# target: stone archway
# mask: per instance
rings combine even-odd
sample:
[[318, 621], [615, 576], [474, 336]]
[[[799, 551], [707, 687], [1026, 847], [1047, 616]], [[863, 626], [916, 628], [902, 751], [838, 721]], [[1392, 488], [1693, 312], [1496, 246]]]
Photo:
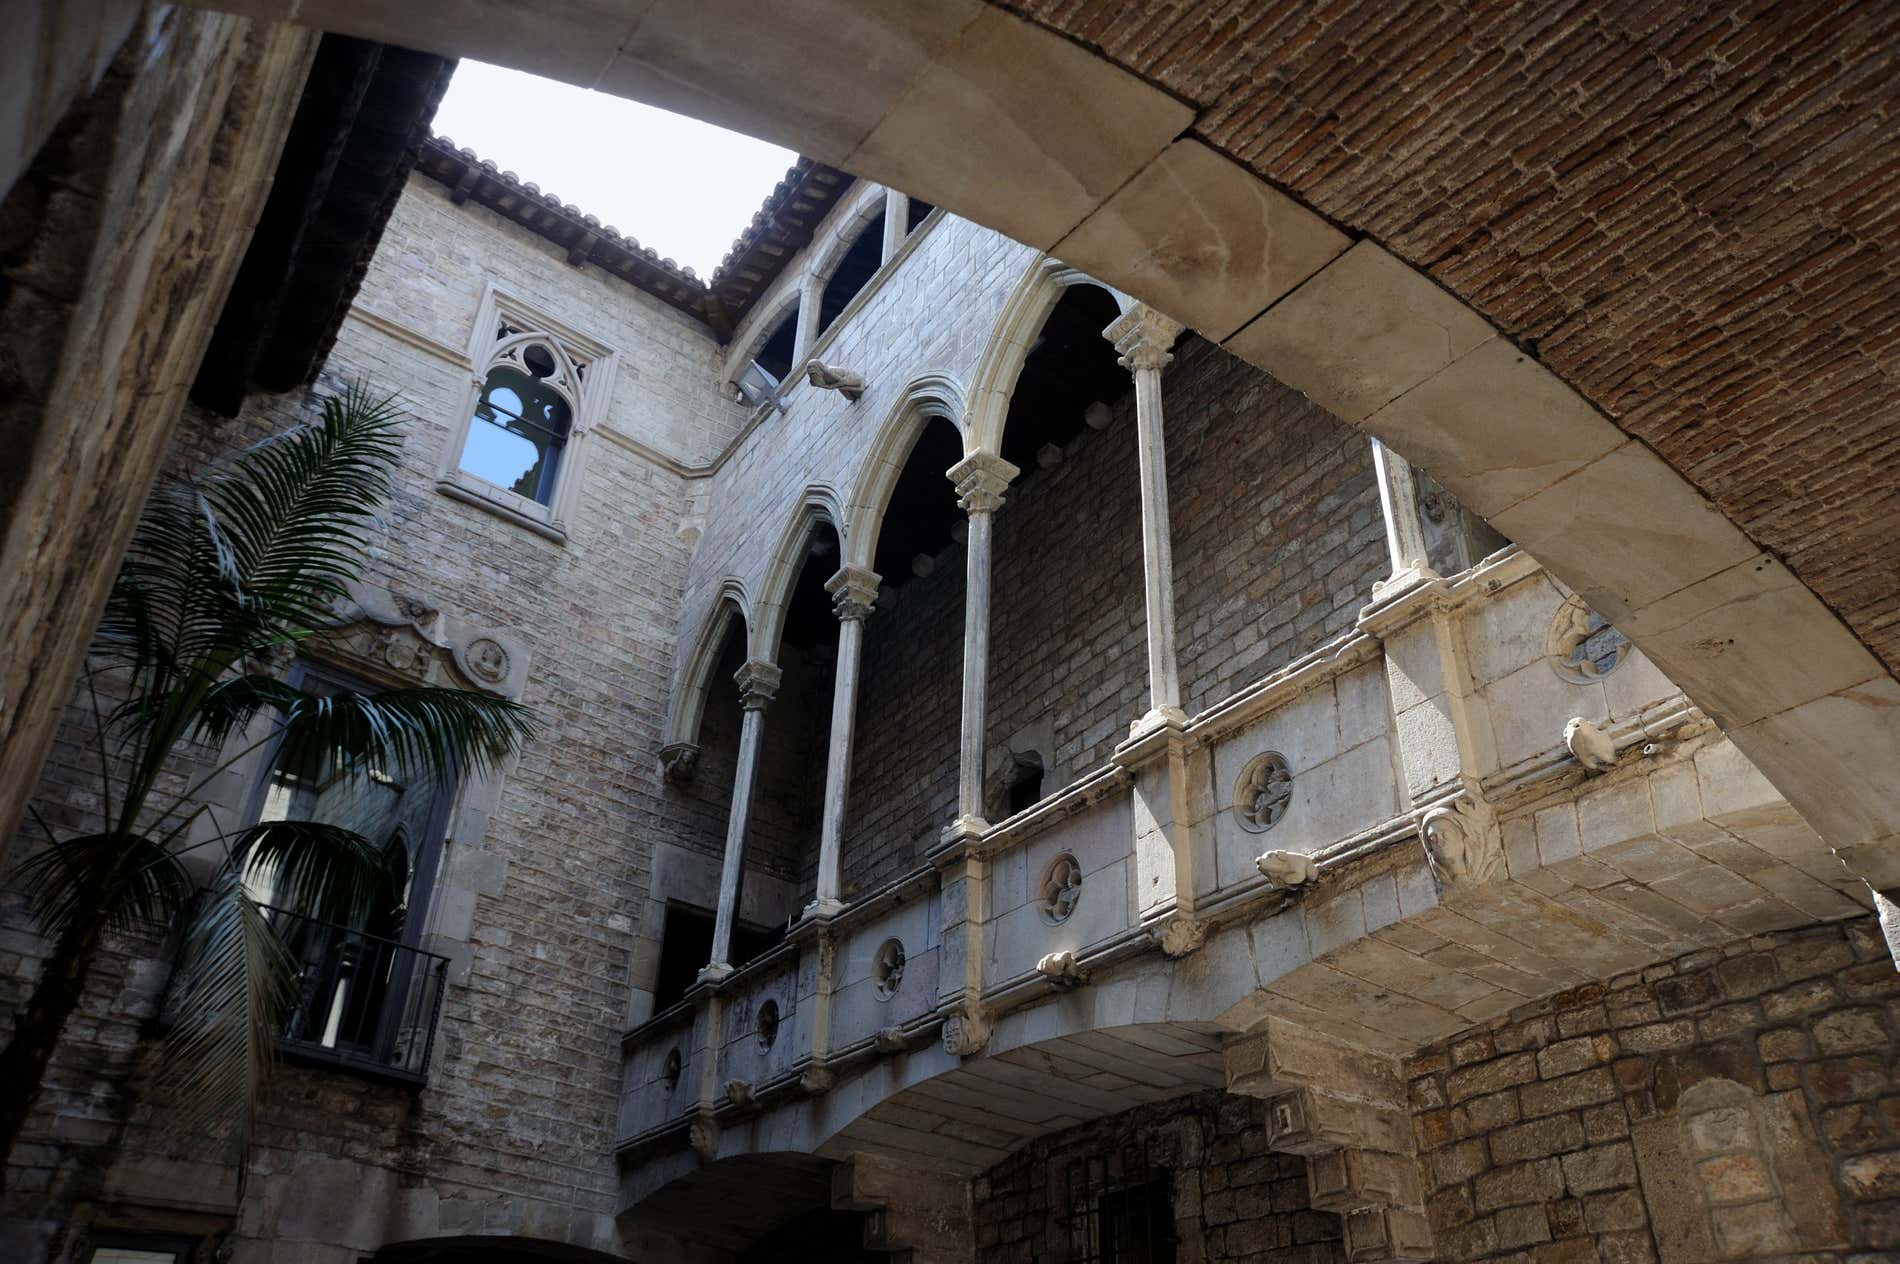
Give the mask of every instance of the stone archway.
[[[1538, 557], [1679, 680], [1856, 869], [1880, 888], [1900, 883], [1900, 685], [1869, 646], [1891, 650], [1895, 592], [1867, 600], [1848, 581], [1884, 543], [1863, 530], [1847, 551], [1805, 550], [1796, 570], [1781, 561], [1779, 519], [1823, 523], [1840, 461], [1800, 455], [1806, 499], [1766, 508], [1783, 477], [1724, 468], [1724, 509], [1685, 478], [1721, 440], [1722, 422], [1687, 417], [1672, 431], [1622, 427], [1603, 410], [1624, 398], [1595, 363], [1647, 357], [1691, 411], [1719, 387], [1779, 433], [1802, 426], [1801, 398], [1828, 398], [1829, 365], [1870, 355], [1792, 287], [1808, 256], [1770, 233], [1753, 274], [1721, 269], [1727, 288], [1704, 294], [1686, 269], [1657, 275], [1664, 304], [1689, 291], [1711, 311], [1756, 311], [1765, 287], [1817, 316], [1798, 376], [1810, 396], [1753, 372], [1756, 393], [1728, 390], [1730, 353], [1717, 325], [1660, 361], [1638, 335], [1604, 340], [1555, 369], [1538, 353], [1506, 249], [1476, 274], [1458, 263], [1490, 242], [1565, 240], [1561, 209], [1520, 224], [1482, 204], [1449, 213], [1435, 252], [1408, 236], [1418, 206], [1337, 195], [1301, 156], [1323, 149], [1334, 170], [1360, 160], [1337, 138], [1381, 123], [1402, 128], [1409, 162], [1457, 161], [1480, 172], [1483, 149], [1431, 130], [1440, 102], [1405, 42], [1371, 40], [1392, 18], [1370, 10], [1324, 29], [1238, 32], [1216, 22], [1177, 31], [1183, 62], [1126, 17], [1025, 5], [1045, 26], [979, 2], [901, 10], [844, 0], [815, 15], [665, 2], [611, 27], [578, 12], [564, 24], [505, 4], [476, 4], [482, 20], [428, 5], [379, 10], [325, 0], [295, 6], [298, 22], [503, 63], [664, 106], [771, 139], [983, 222], [1153, 304], [1387, 442]], [[1565, 84], [1586, 98], [1617, 60], [1593, 36], [1607, 19], [1552, 31], [1490, 32], [1500, 49], [1574, 43], [1575, 61], [1541, 60], [1542, 74], [1486, 76], [1474, 33], [1419, 25], [1466, 74], [1457, 84], [1519, 94], [1470, 118], [1530, 117]], [[1873, 97], [1845, 67], [1884, 37], [1847, 6], [1815, 17], [1800, 49], [1843, 100], [1842, 134], [1874, 126]], [[1331, 48], [1364, 79], [1426, 94], [1401, 125], [1380, 113], [1386, 93], [1352, 93], [1336, 75], [1305, 74], [1317, 46]], [[1731, 14], [1746, 83], [1786, 81], [1773, 56], [1793, 36]], [[1649, 24], [1624, 34], [1638, 60], [1707, 59], [1715, 35]], [[1819, 174], [1821, 214], [1873, 234], [1866, 198], [1846, 201], [1861, 168], [1837, 163]], [[1654, 137], [1659, 176], [1691, 174], [1700, 145], [1669, 147], [1666, 129]], [[1683, 224], [1662, 218], [1631, 248], [1666, 253]], [[1860, 384], [1851, 396], [1862, 409], [1894, 404], [1893, 388]], [[1300, 87], [1304, 112], [1262, 111], [1263, 98]], [[815, 84], [807, 67], [849, 63], [850, 83]], [[283, 0], [228, 0], [258, 17], [286, 16]], [[1260, 149], [1263, 116], [1294, 130]], [[1593, 133], [1613, 152], [1624, 132], [1605, 121]], [[1322, 216], [1261, 172], [1326, 205]], [[1726, 122], [1715, 130], [1731, 145], [1750, 123]], [[1899, 300], [1886, 285], [1875, 307], [1891, 314]], [[1587, 161], [1575, 155], [1554, 163], [1560, 178]], [[1248, 80], [1253, 67], [1274, 66], [1282, 79]], [[1579, 207], [1571, 235], [1594, 232]], [[1767, 417], [1759, 393], [1784, 407]]]

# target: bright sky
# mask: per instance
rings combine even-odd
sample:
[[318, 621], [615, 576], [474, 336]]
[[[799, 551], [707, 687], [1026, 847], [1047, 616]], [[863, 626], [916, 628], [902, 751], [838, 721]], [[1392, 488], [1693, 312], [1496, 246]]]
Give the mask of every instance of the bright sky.
[[629, 100], [465, 59], [459, 65], [433, 122], [434, 131], [601, 221], [707, 278], [796, 157], [792, 151]]

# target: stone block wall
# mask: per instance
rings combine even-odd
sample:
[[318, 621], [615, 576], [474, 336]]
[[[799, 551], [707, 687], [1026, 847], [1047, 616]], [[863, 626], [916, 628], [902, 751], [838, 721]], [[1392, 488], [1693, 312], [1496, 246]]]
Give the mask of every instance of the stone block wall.
[[1557, 1264], [1682, 1264], [1770, 1258], [1872, 1264], [1900, 1253], [1900, 984], [1873, 920], [1866, 918], [1744, 940], [1563, 993], [1412, 1058], [1407, 1069], [1439, 1258]]
[[[1193, 713], [1348, 629], [1388, 564], [1368, 442], [1301, 396], [1213, 345], [1190, 337], [1163, 378], [1183, 699]], [[1045, 794], [1102, 765], [1148, 704], [1138, 475], [1132, 392], [1117, 404], [1104, 431], [1083, 430], [1054, 467], [1024, 470], [995, 519], [987, 772], [992, 820], [1002, 816], [1010, 748], [1039, 732], [1045, 737]], [[962, 643], [964, 550], [952, 545], [931, 575], [905, 583], [895, 604], [874, 614], [867, 629], [844, 864], [846, 886], [868, 891], [913, 866], [955, 810]]]
[[[428, 923], [455, 957], [427, 1088], [419, 1097], [327, 1070], [287, 1069], [261, 1121], [253, 1162], [255, 1211], [241, 1228], [241, 1258], [343, 1259], [386, 1241], [440, 1233], [535, 1232], [591, 1247], [614, 1249], [612, 1139], [636, 925], [648, 898], [653, 840], [686, 841], [716, 852], [725, 812], [696, 812], [660, 786], [658, 751], [690, 543], [680, 532], [690, 482], [641, 447], [682, 463], [723, 424], [710, 378], [715, 342], [662, 304], [596, 272], [571, 267], [545, 242], [476, 208], [454, 208], [421, 176], [401, 200], [354, 314], [345, 322], [319, 388], [360, 380], [397, 392], [410, 414], [402, 462], [364, 577], [473, 625], [501, 630], [530, 655], [523, 698], [545, 725], [505, 774], [481, 831], [447, 845]], [[104, 1197], [218, 1204], [233, 1174], [209, 1153], [159, 1142], [145, 1126], [152, 1045], [141, 1028], [169, 971], [153, 944], [127, 942], [108, 955], [62, 1050], [10, 1176], [5, 1210], [22, 1239], [40, 1241], [64, 1210]], [[619, 391], [592, 444], [565, 544], [438, 492], [436, 471], [465, 403], [471, 369], [462, 353], [488, 277], [567, 324], [622, 351]], [[169, 464], [180, 468], [277, 431], [308, 415], [314, 400], [300, 394], [255, 398], [233, 422], [188, 409]], [[42, 811], [62, 823], [80, 823], [99, 807], [82, 714], [76, 706], [36, 796]], [[0, 984], [0, 1022], [10, 1022], [45, 957], [16, 887], [0, 897], [0, 949], [11, 964]], [[304, 1215], [340, 1161], [360, 1202], [355, 1217]], [[672, 399], [702, 385], [711, 406], [682, 417]]]
[[1166, 1173], [1170, 1180], [1176, 1258], [1184, 1263], [1343, 1264], [1339, 1216], [1309, 1208], [1305, 1157], [1266, 1151], [1265, 1102], [1213, 1093], [1146, 1106], [1035, 1141], [972, 1183], [975, 1260], [980, 1264], [1051, 1264], [1072, 1258], [1069, 1217], [1072, 1188], [1086, 1200], [1140, 1178], [1144, 1163], [1149, 1177]]

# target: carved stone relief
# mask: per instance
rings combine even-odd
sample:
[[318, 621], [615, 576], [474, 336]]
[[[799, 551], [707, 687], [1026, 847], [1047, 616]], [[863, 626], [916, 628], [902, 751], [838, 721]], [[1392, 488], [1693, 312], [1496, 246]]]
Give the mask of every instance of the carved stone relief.
[[761, 1005], [755, 1020], [755, 1030], [760, 1050], [770, 1050], [775, 1043], [780, 1027], [780, 1012], [777, 1000], [768, 999]]
[[505, 633], [469, 625], [422, 598], [366, 584], [353, 585], [349, 598], [334, 607], [332, 626], [311, 639], [329, 659], [379, 677], [394, 675], [407, 684], [472, 688], [505, 697], [519, 698], [526, 682], [528, 655], [525, 647]]
[[1243, 768], [1236, 784], [1232, 811], [1241, 827], [1251, 833], [1264, 833], [1283, 819], [1291, 803], [1292, 775], [1286, 758], [1278, 752], [1269, 751], [1256, 756]]
[[1427, 810], [1420, 819], [1420, 833], [1431, 863], [1441, 882], [1447, 885], [1482, 884], [1503, 876], [1504, 857], [1498, 828], [1488, 809], [1472, 797], [1460, 797]]
[[887, 1001], [896, 995], [901, 986], [906, 966], [905, 948], [897, 938], [886, 939], [878, 949], [874, 958], [873, 967], [876, 994], [879, 1000]]
[[1560, 607], [1547, 634], [1546, 657], [1554, 672], [1562, 679], [1574, 684], [1586, 684], [1602, 679], [1616, 669], [1627, 655], [1628, 643], [1624, 637], [1600, 615], [1590, 609], [1580, 596], [1572, 595]]
[[1082, 892], [1082, 877], [1079, 864], [1071, 853], [1063, 852], [1054, 857], [1045, 868], [1038, 885], [1037, 904], [1044, 921], [1052, 925], [1063, 923], [1073, 914]]

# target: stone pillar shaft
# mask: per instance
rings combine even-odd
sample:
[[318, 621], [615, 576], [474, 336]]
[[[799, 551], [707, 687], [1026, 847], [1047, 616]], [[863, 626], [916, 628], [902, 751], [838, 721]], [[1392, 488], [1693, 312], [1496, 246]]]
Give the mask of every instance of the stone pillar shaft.
[[841, 859], [842, 831], [848, 798], [858, 680], [865, 621], [870, 613], [878, 591], [879, 575], [861, 568], [845, 566], [825, 583], [840, 622], [815, 898], [805, 915], [830, 916], [841, 910]]
[[1416, 481], [1409, 462], [1374, 438], [1371, 442], [1382, 512], [1385, 523], [1392, 577], [1426, 576], [1432, 574], [1424, 534], [1418, 511]]
[[750, 660], [734, 674], [742, 696], [744, 711], [724, 853], [710, 962], [698, 973], [701, 981], [717, 981], [732, 973], [730, 945], [733, 924], [736, 918], [746, 832], [755, 785], [762, 736], [764, 710], [778, 689], [781, 673], [775, 665]]
[[1171, 535], [1160, 375], [1172, 358], [1169, 352], [1183, 326], [1144, 305], [1137, 305], [1103, 331], [1120, 354], [1120, 363], [1132, 373], [1135, 391], [1143, 537], [1144, 586], [1150, 695], [1150, 712], [1134, 726], [1138, 731], [1157, 723], [1185, 723], [1181, 702], [1172, 583]]
[[883, 226], [881, 262], [888, 263], [895, 254], [907, 235], [909, 208], [909, 196], [894, 190], [887, 190]]
[[993, 454], [980, 452], [965, 458], [948, 472], [968, 518], [964, 653], [959, 776], [958, 818], [949, 832], [974, 835], [988, 828], [983, 813], [984, 757], [987, 711], [987, 669], [993, 513], [1003, 504], [1003, 493], [1018, 468]]

